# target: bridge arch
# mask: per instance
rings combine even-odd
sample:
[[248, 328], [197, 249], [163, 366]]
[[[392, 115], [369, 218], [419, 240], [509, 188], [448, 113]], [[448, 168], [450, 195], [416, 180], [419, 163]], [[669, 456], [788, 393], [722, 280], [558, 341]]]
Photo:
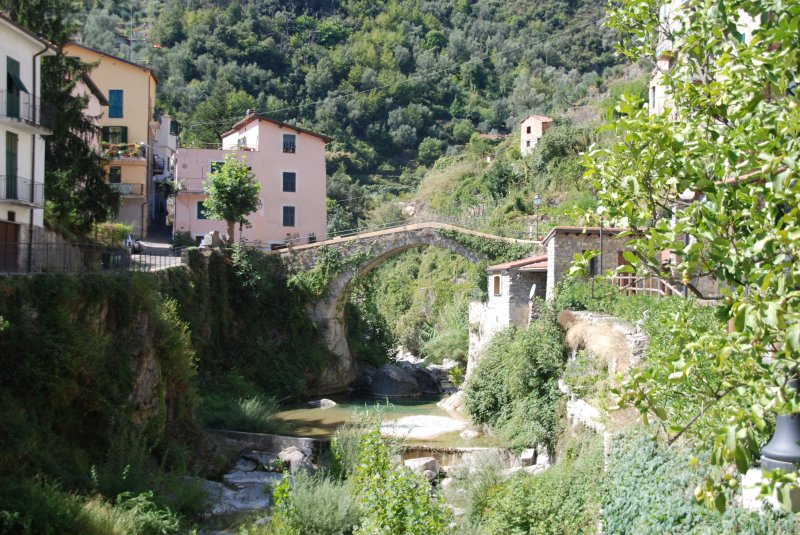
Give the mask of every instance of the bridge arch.
[[355, 378], [357, 371], [356, 363], [350, 351], [344, 312], [356, 278], [367, 273], [389, 258], [408, 250], [422, 246], [436, 246], [450, 251], [475, 263], [483, 262], [488, 258], [483, 254], [450, 237], [453, 231], [469, 235], [512, 243], [530, 244], [532, 249], [540, 247], [540, 242], [500, 237], [438, 223], [412, 225], [367, 233], [352, 237], [330, 240], [317, 244], [298, 247], [282, 255], [287, 263], [297, 269], [312, 269], [325, 247], [336, 247], [345, 258], [364, 258], [359, 263], [351, 265], [335, 276], [329, 283], [327, 293], [319, 300], [309, 305], [309, 315], [320, 328], [320, 332], [328, 349], [338, 357], [337, 361], [326, 367], [320, 379], [316, 394], [322, 395], [345, 391]]

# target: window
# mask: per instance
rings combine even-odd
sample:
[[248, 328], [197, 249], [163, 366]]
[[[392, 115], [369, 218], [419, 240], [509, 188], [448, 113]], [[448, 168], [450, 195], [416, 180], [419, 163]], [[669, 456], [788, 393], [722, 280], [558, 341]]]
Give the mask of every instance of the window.
[[203, 201], [198, 201], [197, 203], [196, 218], [199, 220], [206, 220], [207, 218]]
[[283, 206], [283, 227], [295, 227], [295, 206]]
[[109, 107], [108, 118], [123, 118], [123, 90], [111, 89], [109, 92]]
[[193, 238], [195, 238], [195, 244], [199, 247], [202, 243], [204, 239], [204, 235], [197, 235]]
[[[589, 264], [589, 271], [588, 275], [592, 277], [600, 274], [599, 265], [600, 258], [599, 255], [590, 259]], [[586, 254], [587, 250], [582, 250], [582, 254]]]
[[5, 171], [6, 179], [5, 195], [6, 199], [17, 199], [17, 172], [18, 150], [18, 138], [17, 134], [10, 132], [6, 132], [6, 167]]
[[296, 192], [296, 173], [292, 172], [283, 172], [283, 192]]
[[12, 222], [16, 222], [16, 213], [13, 211], [8, 211], [8, 214], [7, 221]]
[[109, 182], [112, 184], [121, 184], [121, 167], [115, 166], [109, 167]]
[[501, 278], [498, 274], [493, 277], [493, 293], [495, 296], [499, 296], [502, 294], [501, 287]]
[[531, 132], [531, 126], [527, 126], [526, 131], [527, 134], [530, 134]]
[[237, 147], [241, 148], [246, 147], [247, 147], [247, 140], [246, 136], [241, 136], [243, 137], [238, 138], [237, 143]]
[[292, 134], [283, 134], [283, 153], [296, 153], [296, 136]]
[[18, 61], [10, 57], [7, 57], [7, 106], [6, 113], [8, 117], [20, 118], [20, 92], [29, 92], [20, 79], [19, 75], [20, 65]]
[[224, 163], [224, 161], [217, 160], [219, 161], [212, 161], [211, 160], [209, 170], [210, 168], [210, 173], [214, 173], [220, 170]]
[[128, 128], [125, 126], [107, 126], [102, 128], [102, 141], [113, 145], [120, 144], [128, 144]]
[[656, 99], [656, 88], [657, 87], [653, 86], [650, 89], [650, 108], [652, 111], [656, 111], [657, 106]]
[[526, 147], [530, 147], [531, 143], [530, 140], [526, 140]]

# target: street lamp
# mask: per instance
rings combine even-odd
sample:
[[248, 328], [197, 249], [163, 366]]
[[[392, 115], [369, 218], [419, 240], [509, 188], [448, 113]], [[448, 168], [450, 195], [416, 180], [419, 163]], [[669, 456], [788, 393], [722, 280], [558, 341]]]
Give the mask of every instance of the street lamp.
[[536, 230], [536, 239], [539, 240], [539, 206], [541, 205], [542, 197], [538, 194], [533, 198], [533, 202], [535, 207]]

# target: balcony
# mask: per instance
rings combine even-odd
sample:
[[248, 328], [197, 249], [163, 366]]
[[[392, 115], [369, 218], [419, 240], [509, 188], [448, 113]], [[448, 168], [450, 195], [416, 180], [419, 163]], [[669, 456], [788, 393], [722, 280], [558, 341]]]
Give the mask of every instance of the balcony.
[[187, 178], [183, 179], [179, 179], [179, 191], [189, 193], [204, 193], [204, 185], [207, 179], [201, 178]]
[[123, 182], [121, 183], [109, 183], [111, 189], [119, 193], [121, 197], [144, 197], [144, 185], [140, 183], [131, 183]]
[[11, 202], [17, 204], [34, 207], [42, 207], [44, 204], [44, 184], [19, 177], [0, 175], [0, 201]]
[[104, 158], [118, 160], [142, 160], [146, 159], [147, 151], [147, 146], [143, 143], [115, 143], [101, 142], [101, 154]]
[[51, 130], [54, 116], [54, 108], [48, 105], [43, 107], [38, 98], [34, 98], [29, 93], [17, 91], [0, 91], [0, 119], [12, 121], [30, 126], [47, 130]]

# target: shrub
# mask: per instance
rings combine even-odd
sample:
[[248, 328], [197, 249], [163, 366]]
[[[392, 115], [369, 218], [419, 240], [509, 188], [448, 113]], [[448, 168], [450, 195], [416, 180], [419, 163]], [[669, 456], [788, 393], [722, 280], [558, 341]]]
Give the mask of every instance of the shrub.
[[558, 464], [539, 474], [531, 475], [520, 473], [504, 484], [491, 489], [483, 511], [484, 519], [482, 526], [487, 533], [500, 533], [512, 535], [533, 533], [538, 534], [574, 534], [593, 533], [597, 531], [600, 512], [599, 507], [603, 491], [603, 439], [597, 435], [589, 434], [566, 448]]
[[525, 331], [512, 327], [495, 335], [466, 387], [466, 406], [474, 422], [488, 425], [497, 431], [515, 449], [533, 446], [540, 443], [552, 448], [555, 442], [555, 434], [558, 420], [555, 405], [560, 395], [557, 388], [557, 381], [564, 363], [563, 335], [555, 320], [553, 310], [544, 309], [542, 316]]
[[746, 533], [750, 534], [797, 533], [800, 528], [800, 520], [797, 516], [771, 512], [761, 514], [740, 509], [732, 498], [734, 492], [729, 492], [727, 509], [723, 515], [695, 502], [692, 491], [708, 473], [708, 462], [693, 462], [693, 455], [679, 448], [670, 448], [638, 430], [615, 436], [608, 460], [609, 491], [603, 506], [605, 531], [610, 534], [663, 533]]
[[389, 448], [377, 426], [360, 438], [358, 462], [353, 478], [354, 489], [362, 510], [362, 521], [356, 532], [360, 534], [386, 534], [433, 535], [444, 533], [449, 520], [449, 516], [441, 500], [431, 495], [431, 486], [422, 476], [414, 474], [402, 467], [391, 465]]
[[302, 471], [291, 478], [285, 477], [274, 490], [275, 508], [273, 523], [281, 526], [285, 535], [334, 535], [350, 533], [359, 521], [359, 509], [354, 495], [350, 490], [347, 483], [329, 479], [322, 474], [312, 474]]
[[201, 416], [205, 427], [218, 428], [248, 432], [271, 433], [279, 433], [286, 429], [281, 423], [276, 421], [273, 417], [278, 410], [278, 404], [274, 398], [263, 396], [255, 396], [237, 399], [214, 395], [204, 396], [201, 408]]
[[190, 232], [186, 231], [176, 231], [171, 240], [171, 245], [175, 248], [193, 247], [197, 244]]

